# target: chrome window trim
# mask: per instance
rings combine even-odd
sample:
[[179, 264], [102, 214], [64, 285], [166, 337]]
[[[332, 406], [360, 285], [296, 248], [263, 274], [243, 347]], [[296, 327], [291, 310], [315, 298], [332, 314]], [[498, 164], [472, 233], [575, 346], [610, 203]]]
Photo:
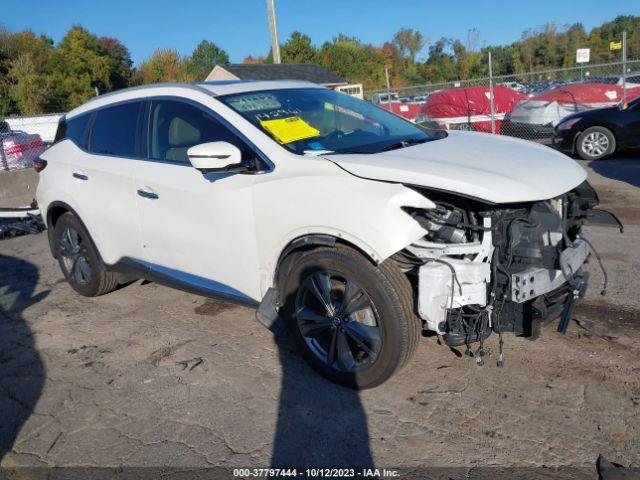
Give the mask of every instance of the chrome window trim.
[[[189, 104], [211, 115], [234, 134], [242, 141], [246, 143], [249, 148], [254, 151], [261, 161], [267, 168], [251, 173], [254, 174], [262, 174], [269, 173], [275, 170], [275, 164], [251, 141], [236, 127], [217, 112], [197, 101], [174, 95], [161, 95], [155, 96], [141, 97], [119, 101], [96, 107], [79, 115], [74, 116], [71, 119], [84, 115], [90, 115], [88, 130], [87, 146], [90, 147], [90, 142], [96, 113], [101, 110], [133, 102], [150, 103], [154, 100], [167, 100], [178, 101]], [[76, 147], [84, 153], [94, 156], [99, 156], [132, 160], [186, 167], [193, 168], [190, 163], [171, 160], [153, 159], [149, 157], [148, 153], [149, 149], [148, 142], [150, 123], [151, 106], [145, 106], [148, 116], [146, 120], [147, 155], [143, 157], [137, 156], [128, 156], [108, 154], [100, 154], [92, 152], [77, 145], [72, 139], [66, 138], [57, 143], [61, 143], [67, 140], [71, 141]], [[201, 87], [197, 87], [193, 86], [192, 88], [208, 94], [213, 98], [209, 91]], [[182, 83], [176, 85], [185, 86]], [[147, 86], [142, 86], [145, 88], [151, 88]]]
[[[271, 172], [275, 170], [275, 164], [250, 140], [236, 127], [230, 122], [217, 112], [197, 101], [182, 97], [173, 95], [146, 96], [146, 100], [150, 103], [159, 100], [165, 100], [176, 101], [190, 105], [210, 115], [248, 146], [249, 149], [253, 151], [268, 168], [252, 173], [255, 174], [262, 174]], [[149, 108], [147, 122], [147, 160], [153, 162], [168, 163], [173, 162], [174, 164], [192, 167], [190, 163], [149, 158], [149, 150], [150, 152], [149, 142], [151, 123], [151, 108]]]
[[[158, 83], [136, 86], [104, 93], [90, 99], [82, 105], [90, 106], [93, 102], [125, 93], [125, 92], [149, 90], [155, 88], [163, 88], [167, 87], [176, 88], [180, 88], [197, 91], [213, 97], [216, 95], [209, 90], [197, 84], [182, 83], [176, 82], [165, 82], [163, 83]], [[94, 107], [86, 112], [70, 117], [74, 118], [85, 113], [90, 113], [96, 110], [128, 101], [145, 100], [149, 95], [141, 95], [135, 99], [123, 100], [107, 104], [100, 107]]]

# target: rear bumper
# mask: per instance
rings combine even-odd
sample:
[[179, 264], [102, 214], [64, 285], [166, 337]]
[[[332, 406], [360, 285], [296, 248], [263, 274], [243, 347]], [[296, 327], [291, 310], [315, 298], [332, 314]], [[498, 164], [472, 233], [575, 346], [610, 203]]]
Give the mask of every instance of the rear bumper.
[[512, 121], [506, 121], [502, 123], [501, 134], [531, 140], [545, 140], [549, 141], [554, 135], [554, 127], [547, 125], [532, 124]]

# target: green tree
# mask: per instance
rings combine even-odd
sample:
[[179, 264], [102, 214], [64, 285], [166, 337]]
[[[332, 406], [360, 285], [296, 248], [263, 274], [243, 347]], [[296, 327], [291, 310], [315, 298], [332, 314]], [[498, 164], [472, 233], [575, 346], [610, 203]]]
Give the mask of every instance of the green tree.
[[9, 113], [36, 114], [44, 111], [51, 95], [51, 81], [50, 74], [53, 45], [52, 40], [44, 36], [38, 36], [29, 30], [10, 35], [5, 33], [0, 49], [3, 51], [5, 76], [0, 87], [4, 92], [5, 99], [2, 103], [2, 109]]
[[591, 30], [588, 36], [588, 45], [591, 49], [592, 62], [615, 61], [621, 61], [621, 51], [612, 51], [608, 48], [611, 41], [619, 42], [622, 38], [623, 31], [627, 31], [627, 55], [629, 59], [636, 59], [640, 58], [640, 16], [618, 16], [612, 21], [604, 23], [602, 25]]
[[50, 78], [42, 73], [33, 57], [29, 54], [21, 54], [18, 58], [12, 61], [8, 76], [12, 83], [10, 92], [20, 113], [24, 115], [32, 115], [42, 113], [45, 109], [50, 98], [52, 91]]
[[228, 54], [222, 49], [214, 43], [203, 39], [196, 47], [188, 60], [187, 59], [189, 73], [197, 80], [203, 81], [211, 71], [216, 64], [224, 64], [229, 62]]
[[393, 36], [393, 42], [400, 52], [403, 58], [408, 59], [411, 64], [415, 63], [416, 56], [424, 47], [427, 41], [421, 33], [410, 28], [402, 28]]
[[[408, 83], [412, 84], [425, 82], [416, 68], [413, 72], [407, 72], [403, 59], [396, 45], [389, 41], [388, 41], [383, 44], [381, 48], [377, 49], [377, 54], [380, 58], [384, 66], [389, 69], [390, 81], [391, 85], [395, 88], [406, 85]], [[411, 78], [411, 74], [415, 74], [415, 76]]]
[[429, 46], [427, 60], [419, 66], [420, 71], [427, 82], [442, 82], [457, 79], [457, 66], [454, 56], [449, 51], [453, 40], [443, 37]]
[[561, 42], [562, 42], [563, 58], [562, 63], [564, 67], [571, 67], [575, 66], [576, 54], [576, 50], [579, 48], [584, 48], [587, 44], [587, 35], [583, 26], [581, 23], [576, 23], [568, 28], [562, 37]]
[[317, 63], [319, 59], [318, 56], [318, 51], [311, 41], [310, 37], [298, 31], [294, 31], [286, 42], [280, 47], [282, 63]]
[[265, 59], [265, 57], [259, 56], [255, 57], [252, 55], [248, 55], [243, 59], [242, 64], [262, 64], [267, 63]]
[[190, 70], [189, 59], [182, 57], [176, 50], [166, 49], [167, 50], [157, 49], [149, 59], [144, 62], [136, 72], [132, 81], [133, 84], [145, 84], [163, 82], [190, 82], [195, 81], [195, 76]]
[[132, 67], [133, 63], [130, 56], [129, 50], [117, 39], [109, 37], [101, 37], [99, 40], [99, 49], [102, 55], [106, 56], [109, 64], [109, 77], [110, 89], [115, 90], [127, 87], [133, 73]]
[[63, 111], [73, 108], [85, 102], [97, 93], [103, 93], [110, 90], [110, 60], [104, 53], [97, 37], [81, 26], [73, 26], [61, 41], [54, 53], [53, 58], [52, 85], [54, 85], [53, 100]]
[[325, 42], [320, 51], [321, 65], [354, 83], [362, 83], [365, 89], [380, 88], [384, 83], [384, 60], [377, 49], [371, 45], [362, 43], [356, 38], [340, 34], [330, 42]]
[[457, 79], [465, 79], [484, 75], [488, 74], [488, 70], [482, 53], [468, 50], [460, 40], [453, 40], [451, 46], [453, 53], [454, 59], [456, 63]]
[[7, 115], [13, 109], [12, 102], [10, 95], [10, 84], [8, 76], [10, 56], [9, 55], [8, 46], [10, 35], [6, 28], [0, 23], [0, 117]]
[[487, 52], [491, 50], [494, 67], [494, 75], [509, 75], [515, 73], [514, 58], [514, 48], [511, 44], [507, 46], [492, 46], [481, 49], [481, 58], [487, 58]]

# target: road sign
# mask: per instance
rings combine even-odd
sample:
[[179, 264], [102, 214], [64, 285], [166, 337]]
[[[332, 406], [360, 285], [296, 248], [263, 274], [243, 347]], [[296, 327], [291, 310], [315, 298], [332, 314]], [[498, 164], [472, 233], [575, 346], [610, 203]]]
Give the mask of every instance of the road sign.
[[576, 62], [579, 63], [588, 63], [590, 60], [590, 50], [591, 49], [587, 48], [576, 49]]
[[622, 49], [622, 42], [617, 42], [611, 41], [610, 44], [610, 50], [617, 50]]

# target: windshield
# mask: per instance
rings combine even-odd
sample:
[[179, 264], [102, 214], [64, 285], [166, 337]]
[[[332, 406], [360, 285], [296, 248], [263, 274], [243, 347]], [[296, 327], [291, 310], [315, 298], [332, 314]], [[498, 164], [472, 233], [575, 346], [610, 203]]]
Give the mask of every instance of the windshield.
[[406, 120], [371, 104], [339, 92], [317, 88], [304, 88], [302, 89], [282, 89], [234, 94], [216, 97], [286, 148], [297, 154], [332, 153], [375, 153], [441, 138], [436, 132], [429, 134]]

